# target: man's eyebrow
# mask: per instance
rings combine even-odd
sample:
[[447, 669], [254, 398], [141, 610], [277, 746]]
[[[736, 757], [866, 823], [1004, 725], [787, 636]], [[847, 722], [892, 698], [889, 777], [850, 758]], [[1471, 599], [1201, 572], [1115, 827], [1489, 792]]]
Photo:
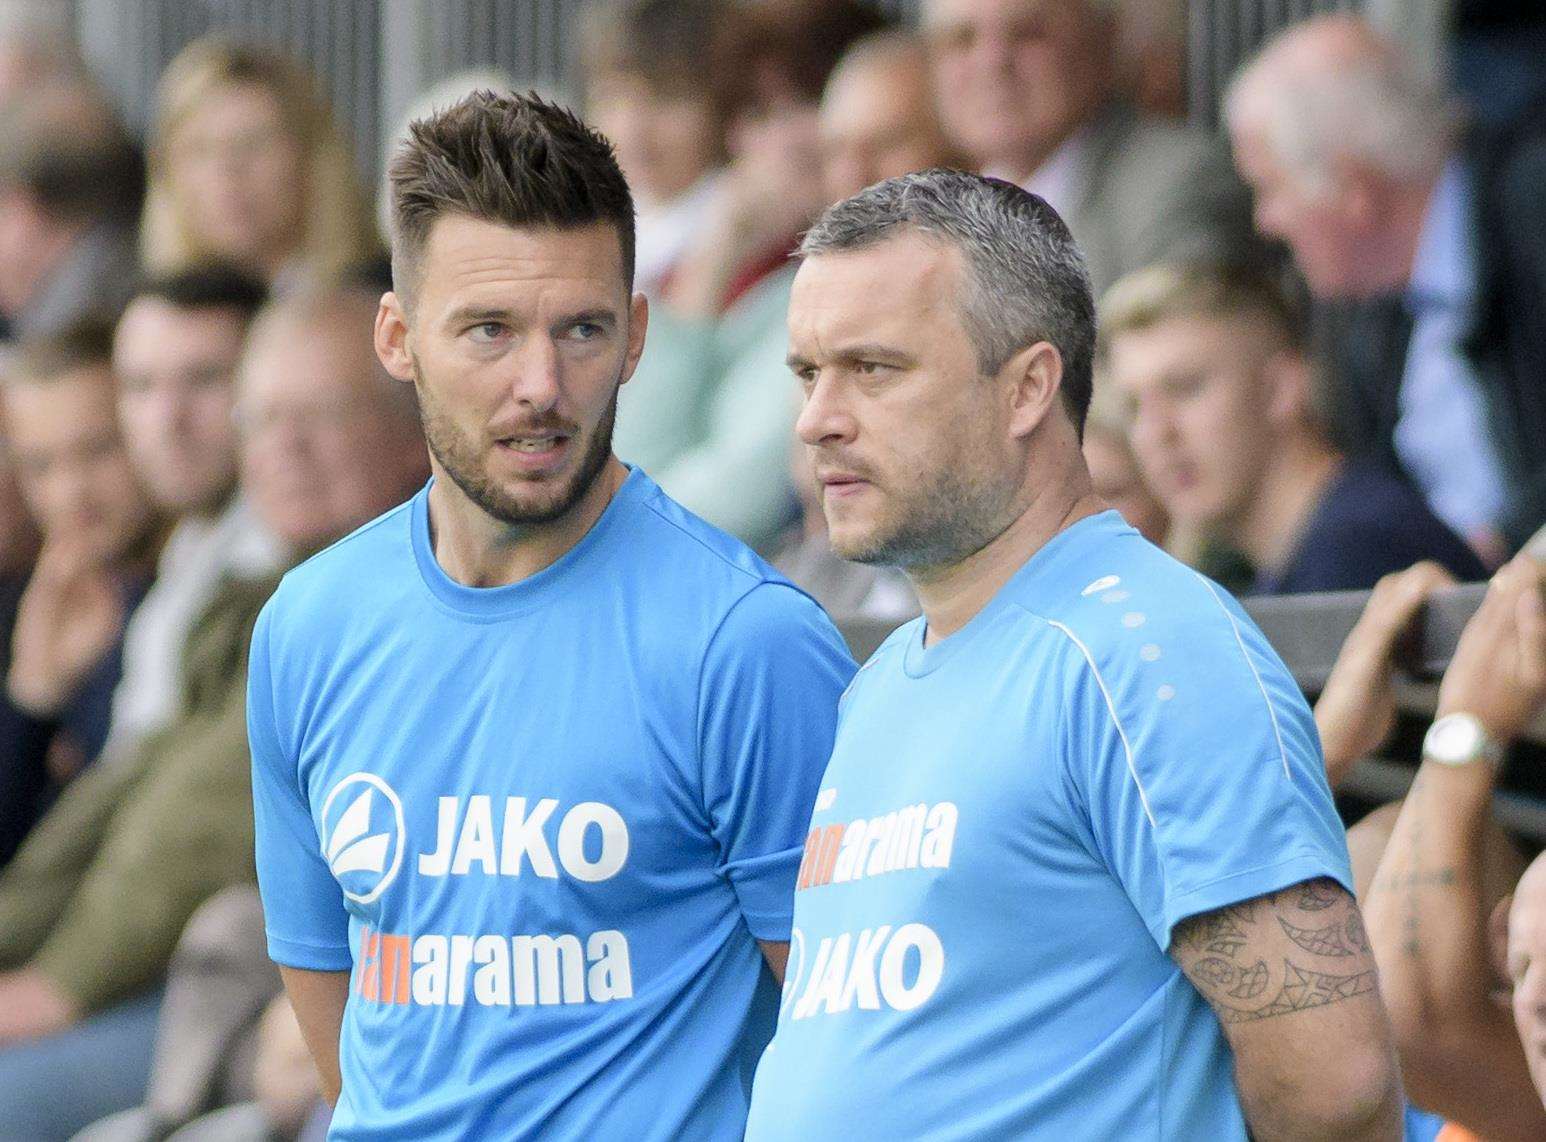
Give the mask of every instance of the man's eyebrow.
[[512, 311], [497, 306], [485, 305], [464, 305], [454, 309], [448, 314], [446, 319], [449, 324], [457, 325], [466, 324], [471, 325], [486, 322], [509, 322], [512, 318]]
[[844, 364], [851, 364], [863, 361], [876, 361], [906, 366], [916, 364], [916, 358], [900, 348], [879, 343], [861, 343], [839, 347], [832, 355], [835, 360]]
[[[828, 355], [832, 361], [840, 365], [851, 366], [859, 362], [872, 361], [904, 367], [916, 366], [917, 358], [902, 349], [877, 343], [862, 343], [842, 347]], [[786, 365], [792, 370], [814, 367], [814, 363], [796, 353], [790, 353], [786, 358]]]
[[609, 328], [615, 327], [619, 320], [617, 312], [613, 309], [605, 307], [593, 307], [562, 316], [555, 324], [560, 327], [566, 327], [586, 323], [596, 324]]

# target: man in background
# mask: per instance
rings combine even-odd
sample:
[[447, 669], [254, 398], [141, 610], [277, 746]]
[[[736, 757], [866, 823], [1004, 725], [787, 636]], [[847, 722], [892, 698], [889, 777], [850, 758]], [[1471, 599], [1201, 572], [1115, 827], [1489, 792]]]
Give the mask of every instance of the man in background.
[[921, 23], [930, 44], [941, 115], [949, 138], [982, 172], [1013, 181], [1042, 196], [1062, 214], [1085, 254], [1097, 296], [1121, 275], [1162, 259], [1241, 256], [1250, 246], [1248, 199], [1229, 167], [1227, 156], [1206, 136], [1179, 125], [1142, 116], [1118, 96], [1118, 14], [1114, 5], [1097, 0], [924, 0]]
[[238, 442], [234, 418], [236, 373], [248, 327], [266, 297], [262, 283], [234, 267], [212, 264], [154, 279], [137, 287], [116, 327], [113, 349], [122, 437], [140, 482], [171, 527], [157, 563], [155, 582], [124, 634], [124, 674], [114, 694], [108, 756], [122, 756], [175, 713], [182, 673], [180, 655], [190, 627], [212, 598], [220, 578], [229, 571], [253, 578], [279, 570], [282, 551], [256, 520], [237, 487]]
[[872, 34], [854, 43], [836, 64], [823, 92], [818, 115], [822, 188], [827, 203], [837, 202], [885, 178], [933, 167], [958, 167], [965, 161], [945, 136], [928, 64], [927, 43], [913, 31], [895, 29]]
[[1546, 140], [1538, 116], [1504, 136], [1462, 130], [1456, 110], [1430, 76], [1355, 17], [1335, 15], [1297, 25], [1278, 35], [1234, 80], [1225, 107], [1237, 166], [1256, 191], [1256, 222], [1263, 234], [1285, 240], [1315, 295], [1324, 301], [1324, 348], [1331, 366], [1329, 411], [1341, 444], [1405, 472], [1439, 517], [1495, 566], [1546, 521], [1546, 271]]
[[1434, 516], [1415, 489], [1371, 459], [1347, 458], [1331, 443], [1313, 404], [1312, 365], [1306, 355], [1302, 317], [1269, 276], [1247, 268], [1200, 264], [1151, 267], [1123, 279], [1106, 295], [1101, 308], [1103, 378], [1128, 406], [1132, 446], [1151, 485], [1177, 526], [1247, 558], [1256, 571], [1252, 593], [1273, 594], [1372, 588], [1382, 576], [1424, 560], [1436, 561], [1462, 582], [1485, 578], [1485, 569], [1467, 545]]

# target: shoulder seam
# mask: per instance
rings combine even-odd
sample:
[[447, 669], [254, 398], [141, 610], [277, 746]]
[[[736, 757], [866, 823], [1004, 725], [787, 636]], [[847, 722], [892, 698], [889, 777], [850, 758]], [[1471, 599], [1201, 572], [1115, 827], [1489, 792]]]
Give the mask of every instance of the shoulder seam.
[[[763, 583], [783, 584], [783, 580], [770, 578], [738, 565], [708, 544], [661, 511], [652, 498], [643, 504], [648, 511], [663, 523], [677, 531], [717, 560], [736, 572], [754, 580], [753, 588]], [[807, 594], [796, 587], [800, 594]]]
[[1132, 747], [1106, 684], [1090, 651], [1068, 626], [1058, 620], [1042, 619], [1050, 626], [1058, 630], [1078, 648], [1088, 665], [1100, 690], [1124, 749], [1126, 765], [1135, 784], [1147, 818], [1151, 826], [1157, 830], [1157, 823], [1145, 789], [1137, 772]]
[[335, 549], [341, 547], [391, 521], [400, 513], [410, 509], [413, 502], [411, 498], [364, 524], [330, 544], [290, 569], [286, 576], [327, 555]]
[[1276, 711], [1261, 676], [1244, 643], [1238, 622], [1218, 594], [1217, 590], [1206, 577], [1194, 571], [1230, 624], [1235, 640], [1264, 700], [1279, 751], [1285, 777], [1292, 781], [1292, 776]]

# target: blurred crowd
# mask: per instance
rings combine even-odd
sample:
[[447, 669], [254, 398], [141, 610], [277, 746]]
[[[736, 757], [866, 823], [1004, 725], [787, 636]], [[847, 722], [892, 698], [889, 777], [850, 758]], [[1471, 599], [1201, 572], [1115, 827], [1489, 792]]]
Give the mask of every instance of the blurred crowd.
[[[1155, 0], [922, 0], [916, 23], [897, 26], [857, 0], [595, 0], [577, 18], [577, 106], [613, 142], [636, 197], [638, 286], [651, 300], [648, 349], [619, 404], [615, 449], [691, 510], [754, 545], [840, 619], [901, 620], [917, 610], [904, 577], [836, 558], [793, 430], [799, 391], [787, 373], [784, 319], [798, 237], [824, 207], [882, 178], [943, 165], [1017, 181], [1057, 207], [1082, 247], [1100, 303], [1099, 381], [1084, 448], [1099, 491], [1142, 533], [1241, 593], [1378, 588], [1318, 711], [1334, 785], [1389, 732], [1394, 647], [1427, 597], [1444, 583], [1496, 577], [1445, 685], [1492, 695], [1504, 737], [1523, 735], [1546, 695], [1538, 569], [1516, 556], [1546, 520], [1546, 115], [1463, 100], [1427, 61], [1355, 17], [1324, 17], [1279, 31], [1228, 83], [1217, 133], [1186, 125], [1183, 5]], [[221, 38], [193, 42], [167, 66], [141, 139], [65, 38], [24, 23], [0, 30], [0, 819], [0, 1112], [49, 1091], [47, 1123], [21, 1126], [0, 1113], [0, 1139], [294, 1138], [326, 1127], [313, 1079], [263, 946], [255, 895], [243, 697], [250, 626], [283, 570], [409, 496], [428, 476], [413, 390], [385, 376], [371, 348], [376, 299], [390, 286], [383, 235], [348, 142], [307, 68], [270, 46]], [[1487, 813], [1490, 781], [1471, 800], [1431, 791], [1420, 772], [1414, 795], [1355, 826], [1352, 840], [1413, 1100], [1488, 1139], [1546, 1137], [1546, 865], [1527, 865]], [[1446, 846], [1449, 893], [1408, 894], [1416, 830]], [[450, 76], [418, 104], [426, 110], [505, 76]], [[1416, 912], [1441, 935], [1437, 960], [1407, 950]]]

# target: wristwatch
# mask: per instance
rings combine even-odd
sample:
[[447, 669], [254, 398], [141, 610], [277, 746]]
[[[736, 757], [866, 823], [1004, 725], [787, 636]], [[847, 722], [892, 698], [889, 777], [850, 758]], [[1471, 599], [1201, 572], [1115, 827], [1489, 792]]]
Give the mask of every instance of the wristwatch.
[[1423, 757], [1448, 766], [1465, 766], [1477, 760], [1484, 760], [1495, 770], [1500, 768], [1504, 753], [1503, 745], [1490, 736], [1480, 720], [1471, 713], [1457, 712], [1439, 718], [1428, 729], [1423, 742]]

